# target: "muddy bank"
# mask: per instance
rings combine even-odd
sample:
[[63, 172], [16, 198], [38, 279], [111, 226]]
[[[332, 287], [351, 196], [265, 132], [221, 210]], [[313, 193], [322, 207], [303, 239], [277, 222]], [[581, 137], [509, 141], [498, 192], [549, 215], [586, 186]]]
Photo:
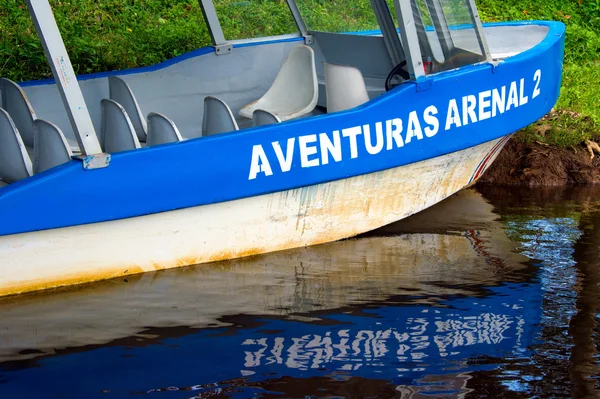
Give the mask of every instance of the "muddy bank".
[[596, 155], [592, 160], [588, 150], [583, 146], [576, 149], [564, 149], [543, 145], [538, 143], [526, 144], [519, 140], [517, 135], [510, 140], [494, 162], [479, 180], [478, 185], [492, 184], [497, 185], [556, 186], [574, 184], [600, 184], [600, 156]]

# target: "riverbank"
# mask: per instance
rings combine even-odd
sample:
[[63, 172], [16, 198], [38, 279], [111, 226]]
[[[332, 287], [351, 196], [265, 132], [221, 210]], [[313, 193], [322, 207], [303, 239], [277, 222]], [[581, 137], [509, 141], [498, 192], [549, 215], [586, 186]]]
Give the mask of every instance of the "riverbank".
[[511, 138], [497, 158], [480, 179], [477, 185], [527, 186], [552, 186], [600, 184], [600, 156], [596, 153], [593, 157], [585, 142], [578, 146], [562, 148], [537, 141], [528, 142], [522, 137], [528, 133], [521, 131]]

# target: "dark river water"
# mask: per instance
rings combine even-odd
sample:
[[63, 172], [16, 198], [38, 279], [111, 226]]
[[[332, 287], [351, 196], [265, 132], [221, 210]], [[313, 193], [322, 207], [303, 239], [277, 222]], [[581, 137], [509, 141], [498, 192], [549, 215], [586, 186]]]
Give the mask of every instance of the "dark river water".
[[503, 397], [512, 398], [599, 397], [598, 314], [600, 303], [600, 189], [486, 189], [464, 191], [420, 214], [364, 236], [330, 244], [104, 282], [80, 288], [0, 300], [0, 398], [276, 398], [474, 398]]

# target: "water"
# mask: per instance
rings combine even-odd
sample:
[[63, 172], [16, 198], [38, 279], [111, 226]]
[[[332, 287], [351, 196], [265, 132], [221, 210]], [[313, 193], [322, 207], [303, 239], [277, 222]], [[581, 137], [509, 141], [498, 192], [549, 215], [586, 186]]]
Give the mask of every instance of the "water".
[[534, 397], [599, 397], [598, 310], [600, 303], [600, 189], [562, 190], [468, 190], [415, 217], [358, 238], [325, 245], [99, 283], [81, 288], [0, 300], [0, 398], [194, 398], [217, 397], [311, 398]]

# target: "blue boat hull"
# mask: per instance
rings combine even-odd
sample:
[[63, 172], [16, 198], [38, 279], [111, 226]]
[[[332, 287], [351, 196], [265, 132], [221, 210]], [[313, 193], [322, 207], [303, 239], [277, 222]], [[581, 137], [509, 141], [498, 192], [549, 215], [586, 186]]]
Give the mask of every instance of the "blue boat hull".
[[132, 151], [112, 154], [110, 167], [84, 171], [80, 162], [75, 160], [25, 180], [0, 189], [0, 236], [122, 219], [235, 200], [324, 183], [398, 167], [456, 152], [506, 136], [534, 122], [549, 112], [556, 102], [560, 92], [564, 44], [564, 24], [552, 22], [535, 22], [550, 27], [547, 37], [534, 48], [495, 64], [480, 64], [442, 73], [414, 82], [406, 83], [355, 109], [225, 134]]

